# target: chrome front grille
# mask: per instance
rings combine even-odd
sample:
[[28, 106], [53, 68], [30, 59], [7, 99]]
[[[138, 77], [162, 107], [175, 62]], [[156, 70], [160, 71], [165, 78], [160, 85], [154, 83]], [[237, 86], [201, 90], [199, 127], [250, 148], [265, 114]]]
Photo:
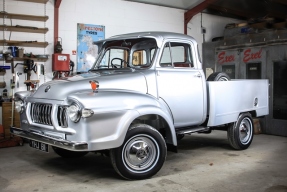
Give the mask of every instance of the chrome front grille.
[[35, 103], [31, 103], [31, 106], [30, 115], [33, 122], [36, 123], [47, 125], [51, 125], [52, 126], [51, 114], [52, 110], [52, 106], [51, 104]]
[[[52, 110], [53, 106], [52, 104], [36, 103], [31, 103], [30, 113], [31, 119], [33, 122], [34, 123], [53, 126], [52, 121]], [[65, 106], [58, 106], [57, 115], [58, 125], [64, 128], [66, 128], [68, 127], [67, 114], [67, 107]]]
[[59, 106], [58, 108], [57, 117], [59, 126], [63, 127], [64, 128], [68, 127], [67, 118], [67, 107], [65, 106]]

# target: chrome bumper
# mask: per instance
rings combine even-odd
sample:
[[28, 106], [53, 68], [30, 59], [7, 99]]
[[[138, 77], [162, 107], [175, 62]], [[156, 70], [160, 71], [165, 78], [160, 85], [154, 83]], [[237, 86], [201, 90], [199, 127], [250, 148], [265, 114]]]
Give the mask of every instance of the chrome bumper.
[[13, 135], [28, 139], [33, 140], [40, 142], [57, 147], [73, 151], [87, 151], [88, 147], [88, 144], [84, 142], [74, 142], [61, 139], [55, 138], [49, 136], [34, 132], [29, 132], [19, 128], [14, 127], [10, 127], [10, 131]]

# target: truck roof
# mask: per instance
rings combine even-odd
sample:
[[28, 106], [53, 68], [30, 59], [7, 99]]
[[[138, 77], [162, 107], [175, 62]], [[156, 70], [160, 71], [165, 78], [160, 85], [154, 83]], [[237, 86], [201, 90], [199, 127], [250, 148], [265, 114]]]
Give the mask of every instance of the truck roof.
[[147, 31], [143, 32], [139, 32], [123, 34], [113, 36], [107, 39], [121, 38], [132, 37], [152, 37], [156, 39], [176, 38], [193, 39], [194, 41], [194, 38], [190, 36], [184, 34], [172, 32], [168, 32], [154, 31]]
[[109, 37], [109, 38], [94, 42], [94, 44], [100, 45], [108, 41], [117, 40], [127, 39], [144, 38], [152, 38], [156, 40], [159, 47], [161, 47], [161, 44], [163, 40], [168, 38], [183, 39], [187, 39], [192, 41], [196, 43], [195, 39], [192, 37], [191, 36], [179, 33], [171, 32], [152, 31], [144, 31], [146, 32], [141, 32], [122, 34], [113, 36]]

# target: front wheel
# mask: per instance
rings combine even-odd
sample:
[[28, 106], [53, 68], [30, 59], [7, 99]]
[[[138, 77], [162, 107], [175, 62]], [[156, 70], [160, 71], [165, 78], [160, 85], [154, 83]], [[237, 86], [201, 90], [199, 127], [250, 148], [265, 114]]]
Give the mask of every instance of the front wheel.
[[253, 129], [254, 131], [253, 125], [253, 121], [251, 116], [250, 113], [242, 113], [239, 117], [237, 122], [235, 122], [230, 124], [227, 131], [228, 135], [228, 140], [230, 144], [234, 149], [241, 150], [247, 149], [250, 145], [253, 139]]
[[131, 127], [127, 133], [126, 137], [123, 144], [120, 147], [110, 150], [110, 154], [112, 165], [119, 175], [126, 179], [134, 180], [139, 179], [145, 179], [150, 177], [156, 174], [160, 170], [164, 163], [166, 157], [167, 151], [165, 141], [161, 134], [157, 130], [152, 127], [148, 125], [142, 124], [138, 124]]

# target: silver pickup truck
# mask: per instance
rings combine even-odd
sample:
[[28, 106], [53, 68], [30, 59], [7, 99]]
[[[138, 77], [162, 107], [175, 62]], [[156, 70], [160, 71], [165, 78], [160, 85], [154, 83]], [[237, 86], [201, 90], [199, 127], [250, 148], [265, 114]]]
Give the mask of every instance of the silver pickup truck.
[[268, 80], [230, 80], [226, 74], [218, 72], [212, 74], [206, 79], [203, 72], [196, 41], [192, 37], [182, 34], [162, 32], [143, 32], [115, 36], [95, 43], [99, 51], [96, 62], [89, 72], [58, 80], [54, 80], [41, 85], [37, 90], [19, 92], [15, 93], [15, 108], [20, 112], [21, 122], [21, 128], [11, 127], [12, 134], [28, 139], [31, 147], [44, 151], [52, 149], [59, 155], [65, 158], [79, 157], [93, 151], [108, 151], [113, 166], [119, 175], [127, 179], [143, 179], [151, 177], [159, 171], [163, 165], [166, 157], [167, 150], [177, 151], [177, 143], [185, 134], [198, 133], [210, 133], [213, 129], [227, 130], [228, 140], [233, 148], [238, 150], [247, 149], [253, 140], [253, 117], [268, 115]]

